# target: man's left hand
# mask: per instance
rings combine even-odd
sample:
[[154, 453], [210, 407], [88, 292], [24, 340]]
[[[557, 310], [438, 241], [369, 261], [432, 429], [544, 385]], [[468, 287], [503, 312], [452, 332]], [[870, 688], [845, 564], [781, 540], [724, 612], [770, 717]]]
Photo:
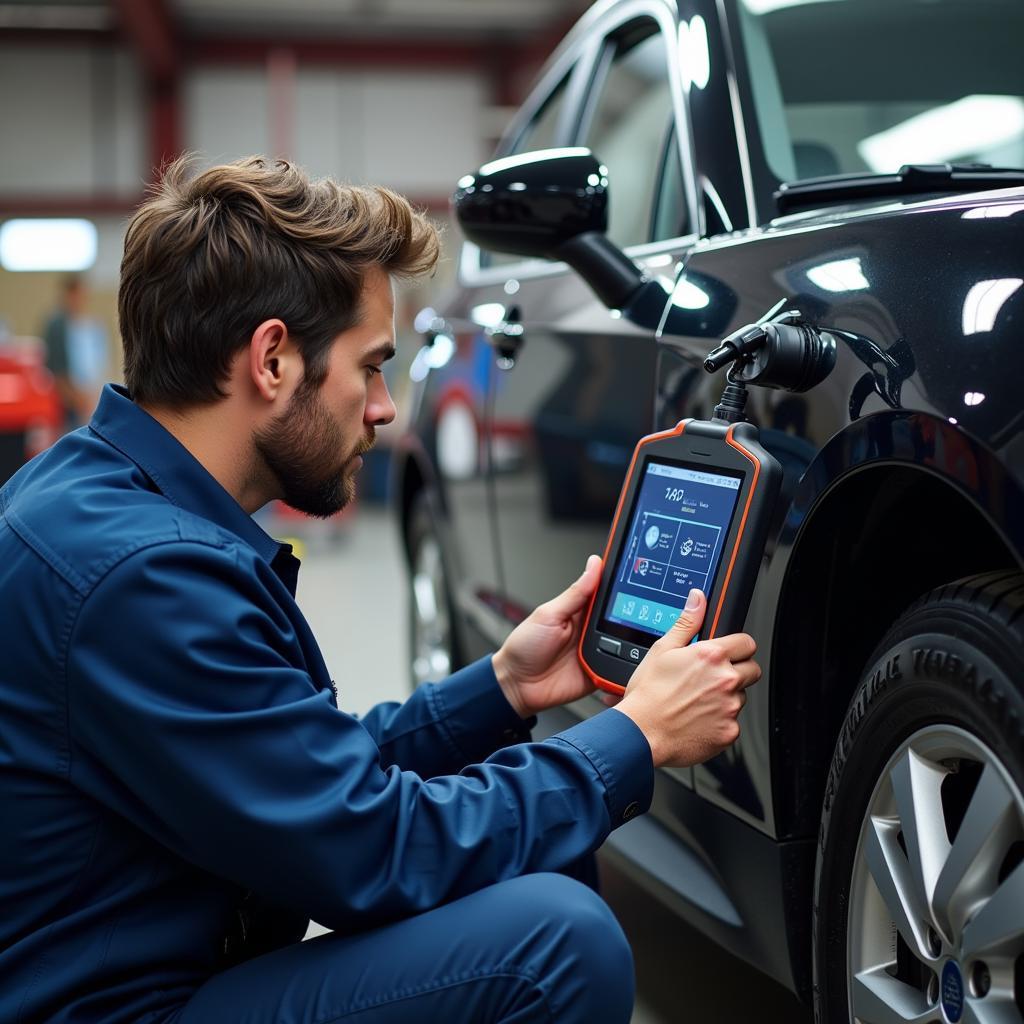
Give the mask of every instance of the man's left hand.
[[582, 575], [562, 593], [539, 607], [513, 630], [493, 659], [493, 667], [500, 686], [509, 702], [522, 718], [527, 718], [546, 709], [566, 704], [593, 692], [595, 688], [580, 666], [577, 651], [584, 612], [600, 578], [601, 558], [591, 554]]

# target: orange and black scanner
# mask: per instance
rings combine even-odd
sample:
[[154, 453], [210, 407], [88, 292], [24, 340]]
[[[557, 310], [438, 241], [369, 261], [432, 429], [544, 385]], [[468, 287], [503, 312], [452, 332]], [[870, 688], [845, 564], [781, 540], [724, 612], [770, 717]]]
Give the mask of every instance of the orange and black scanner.
[[623, 486], [604, 555], [603, 575], [587, 614], [579, 646], [580, 663], [598, 687], [620, 695], [651, 645], [673, 625], [684, 607], [691, 588], [703, 590], [709, 603], [699, 640], [741, 631], [766, 542], [769, 524], [783, 476], [779, 462], [760, 444], [758, 430], [752, 423], [717, 420], [684, 420], [671, 430], [643, 437], [636, 448]]

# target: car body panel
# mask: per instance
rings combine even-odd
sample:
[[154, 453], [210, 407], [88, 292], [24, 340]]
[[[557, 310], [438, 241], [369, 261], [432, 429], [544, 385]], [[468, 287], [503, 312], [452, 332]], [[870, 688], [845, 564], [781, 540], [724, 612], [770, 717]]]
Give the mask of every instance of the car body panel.
[[[608, 0], [595, 6], [563, 42], [495, 154], [510, 154], [546, 93], [574, 67], [572, 109], [562, 117], [559, 144], [576, 145], [602, 37], [635, 17], [654, 18], [674, 48], [678, 157], [693, 234], [626, 249], [651, 280], [661, 285], [665, 300], [619, 315], [600, 304], [580, 277], [563, 264], [534, 260], [483, 267], [475, 246], [464, 246], [459, 283], [440, 310], [457, 342], [454, 356], [422, 381], [408, 451], [426, 456], [432, 468], [396, 479], [429, 485], [453, 563], [467, 658], [492, 650], [530, 609], [577, 577], [587, 554], [602, 551], [632, 447], [640, 435], [712, 413], [726, 380], [704, 373], [702, 360], [722, 336], [776, 308], [794, 309], [836, 339], [837, 361], [827, 379], [805, 395], [751, 388], [747, 412], [786, 474], [746, 626], [758, 642], [764, 675], [744, 711], [742, 739], [725, 754], [693, 770], [659, 770], [651, 814], [615, 832], [607, 847], [637, 879], [712, 938], [805, 997], [810, 985], [810, 897], [816, 833], [827, 769], [846, 707], [872, 649], [896, 616], [931, 587], [985, 569], [1024, 565], [1024, 408], [1013, 384], [1024, 379], [1024, 188], [845, 203], [771, 219], [771, 189], [738, 45], [735, 0]], [[468, 387], [481, 422], [481, 470], [471, 488], [438, 465], [437, 414], [454, 390]], [[697, 17], [707, 24], [710, 74], [703, 88], [688, 83], [683, 39]], [[538, 738], [604, 709], [595, 696], [541, 716]], [[500, 369], [494, 359], [504, 319], [522, 324], [522, 343]]]
[[[793, 505], [798, 486], [807, 480], [800, 499], [811, 503], [844, 473], [875, 461], [902, 461], [940, 474], [974, 501], [1020, 559], [1023, 548], [1019, 470], [1024, 464], [1024, 411], [1006, 380], [1024, 380], [1024, 351], [1020, 344], [1024, 289], [1012, 285], [1024, 277], [1022, 190], [886, 206], [776, 224], [721, 243], [703, 243], [694, 249], [681, 276], [715, 281], [718, 291], [743, 297], [724, 334], [757, 319], [781, 300], [819, 326], [840, 330], [837, 364], [828, 379], [806, 396], [752, 388], [747, 417], [761, 427], [761, 440], [784, 467], [784, 484], [762, 574], [751, 605], [748, 628], [764, 651], [771, 643], [776, 605], [790, 551], [811, 509]], [[750, 695], [755, 710], [741, 740], [728, 752], [695, 770], [698, 790], [776, 835], [770, 808], [771, 663], [764, 658], [765, 679]], [[686, 336], [687, 315], [669, 317], [662, 336], [656, 429], [667, 429], [686, 416], [709, 417], [725, 381], [705, 375], [700, 364], [710, 348], [702, 326], [707, 309], [695, 312], [697, 334]], [[840, 441], [841, 432], [868, 417], [880, 417], [892, 426], [877, 425], [871, 442]], [[1019, 469], [995, 492], [985, 479], [1001, 462]], [[906, 418], [891, 415], [901, 410], [917, 410], [915, 445], [908, 447]], [[807, 276], [836, 267], [825, 289]], [[999, 281], [1009, 295], [1000, 303]], [[834, 440], [829, 456], [821, 451]]]

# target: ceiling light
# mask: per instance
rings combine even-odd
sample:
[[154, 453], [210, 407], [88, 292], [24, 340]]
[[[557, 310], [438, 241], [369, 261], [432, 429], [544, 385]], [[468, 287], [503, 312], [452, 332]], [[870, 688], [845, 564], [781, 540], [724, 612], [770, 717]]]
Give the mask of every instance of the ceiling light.
[[992, 331], [998, 314], [1004, 304], [1020, 287], [1024, 280], [1017, 278], [980, 281], [971, 287], [964, 301], [962, 320], [963, 332], [965, 336]]
[[[498, 159], [490, 162], [482, 166], [479, 171], [479, 175], [488, 176], [504, 170], [516, 168], [544, 160], [592, 155], [589, 149], [581, 147], [567, 147], [542, 150]], [[599, 169], [603, 173], [607, 173], [603, 169]]]
[[502, 323], [505, 318], [506, 309], [503, 303], [487, 303], [474, 306], [471, 311], [471, 319], [479, 325], [485, 328], [493, 328]]
[[743, 0], [744, 6], [753, 14], [761, 15], [779, 9], [802, 5], [811, 2], [824, 2], [824, 0]]
[[1003, 203], [999, 204], [974, 207], [965, 211], [961, 219], [979, 219], [1006, 218], [1014, 215], [1024, 210], [1024, 203]]
[[703, 89], [710, 81], [710, 57], [707, 28], [706, 23], [702, 16], [698, 15], [690, 19], [689, 23], [682, 22], [679, 27], [679, 42], [680, 56], [683, 66], [683, 73], [691, 84], [699, 89]]
[[826, 263], [807, 270], [806, 274], [809, 280], [823, 290], [830, 292], [846, 292], [867, 289], [870, 285], [862, 270], [860, 257], [856, 257]]
[[422, 346], [412, 361], [409, 371], [409, 376], [412, 381], [418, 383], [425, 379], [431, 370], [443, 368], [449, 362], [456, 351], [456, 344], [449, 334], [437, 333], [430, 344]]
[[710, 302], [709, 295], [684, 277], [676, 283], [671, 296], [672, 304], [680, 308], [694, 310], [702, 309], [708, 306]]
[[12, 219], [0, 226], [0, 266], [9, 271], [50, 271], [79, 272], [87, 270], [95, 264], [97, 249], [97, 233], [94, 223], [81, 219]]
[[940, 163], [984, 153], [988, 150], [1015, 140], [1024, 135], [1024, 101], [1017, 97], [993, 95], [971, 95], [949, 104], [933, 108], [863, 140], [857, 146], [858, 152], [872, 170], [878, 172], [891, 172], [908, 163]]

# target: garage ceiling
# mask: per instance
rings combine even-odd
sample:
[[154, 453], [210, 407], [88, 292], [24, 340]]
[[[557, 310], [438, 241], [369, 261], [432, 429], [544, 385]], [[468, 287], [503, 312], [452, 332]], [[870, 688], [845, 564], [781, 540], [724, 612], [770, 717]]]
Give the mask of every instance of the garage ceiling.
[[190, 33], [273, 32], [288, 30], [301, 34], [330, 32], [339, 35], [440, 35], [448, 38], [512, 33], [527, 36], [562, 22], [588, 7], [587, 0], [294, 0], [284, 5], [279, 0], [171, 0], [170, 7], [177, 20]]
[[[184, 37], [279, 35], [306, 38], [313, 34], [320, 38], [349, 39], [361, 37], [465, 40], [512, 36], [519, 40], [564, 28], [589, 5], [590, 0], [289, 0], [159, 0], [131, 0], [145, 7], [162, 6], [176, 30]], [[0, 29], [57, 29], [85, 31], [107, 31], [117, 25], [116, 4], [102, 0], [0, 0]]]

